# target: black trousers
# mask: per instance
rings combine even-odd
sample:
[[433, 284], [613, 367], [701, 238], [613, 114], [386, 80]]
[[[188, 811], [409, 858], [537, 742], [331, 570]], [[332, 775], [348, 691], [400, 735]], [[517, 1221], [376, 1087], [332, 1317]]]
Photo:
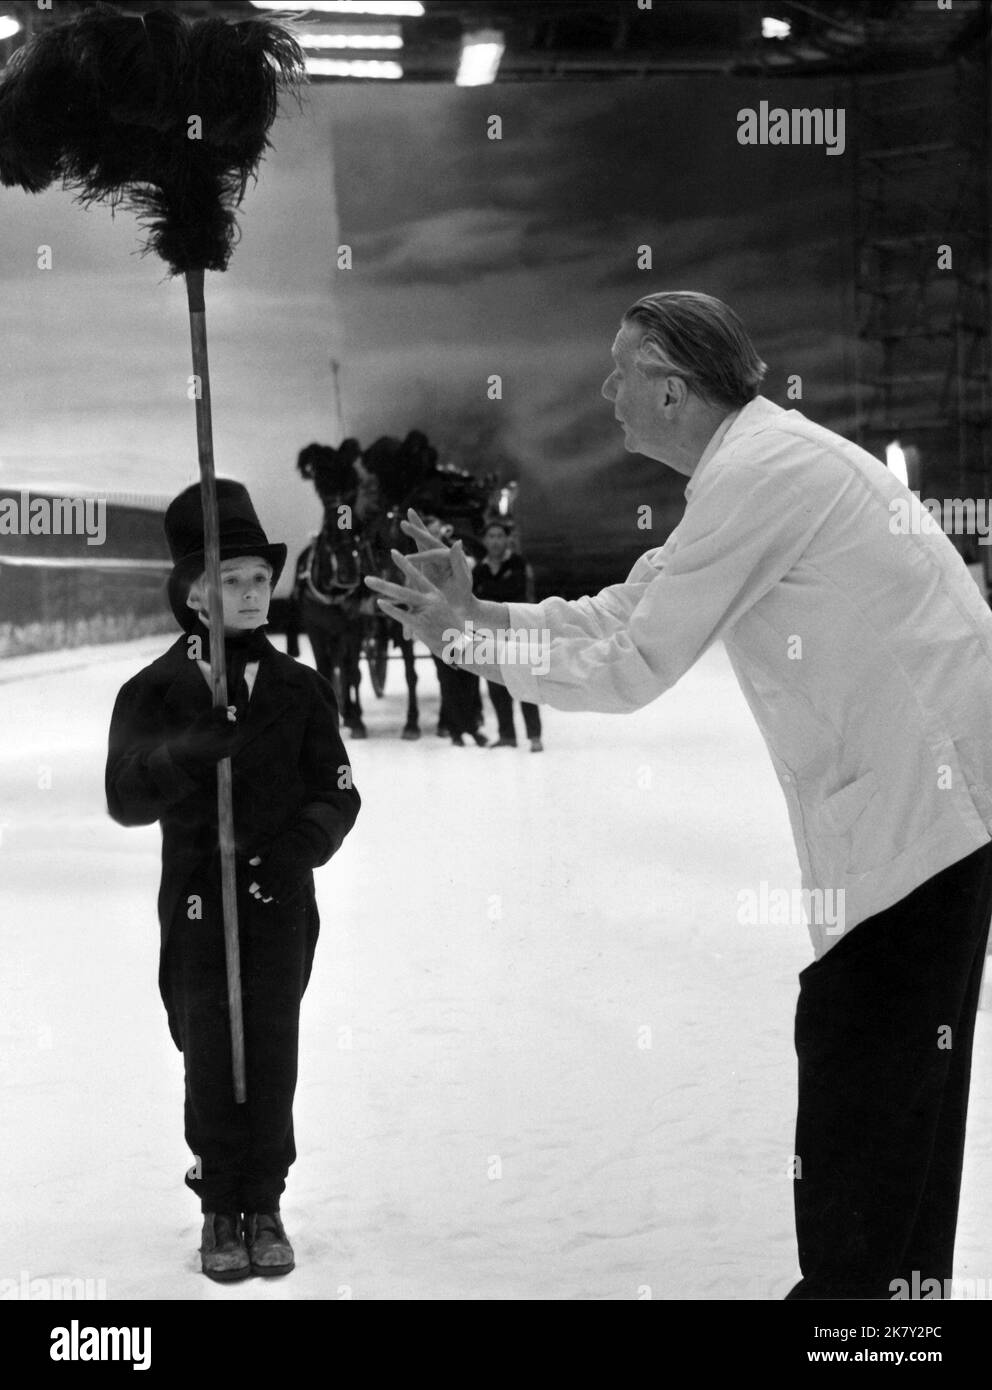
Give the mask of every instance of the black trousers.
[[862, 922], [799, 976], [801, 988], [795, 1024], [799, 1087], [794, 1194], [800, 1265], [803, 1277], [786, 1299], [891, 1299], [893, 1280], [944, 1280], [951, 1279], [964, 1146], [974, 1028], [992, 908], [992, 842], [931, 878], [895, 905]]
[[[500, 739], [516, 740], [516, 732], [514, 722], [513, 699], [506, 687], [500, 683], [487, 681], [488, 692], [497, 716]], [[526, 702], [520, 702], [527, 738], [532, 739], [541, 739], [541, 723], [538, 705]]]
[[454, 736], [475, 733], [483, 723], [479, 677], [462, 668], [454, 668], [434, 657], [440, 689], [440, 700], [439, 721], [445, 725], [449, 733]]
[[185, 1063], [185, 1138], [197, 1161], [186, 1176], [186, 1183], [200, 1198], [202, 1212], [277, 1211], [288, 1171], [296, 1156], [292, 1111], [296, 1083], [300, 1005], [310, 974], [320, 924], [311, 884], [306, 884], [289, 903], [260, 904], [243, 890], [239, 892], [239, 925], [246, 1066], [246, 1104], [234, 1102], [225, 954], [219, 897], [203, 894], [203, 919], [190, 921], [179, 911], [171, 925], [162, 980], [174, 1036], [182, 1049]]

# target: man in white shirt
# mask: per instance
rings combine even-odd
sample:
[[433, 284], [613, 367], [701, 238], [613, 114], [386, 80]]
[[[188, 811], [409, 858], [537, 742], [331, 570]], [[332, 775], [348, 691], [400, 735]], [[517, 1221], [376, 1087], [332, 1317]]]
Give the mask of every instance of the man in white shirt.
[[[625, 581], [575, 601], [497, 604], [475, 601], [462, 549], [440, 550], [412, 515], [407, 527], [421, 553], [401, 561], [407, 587], [372, 581], [382, 608], [444, 658], [506, 685], [513, 697], [566, 710], [633, 711], [669, 689], [714, 641], [721, 640], [764, 737], [789, 809], [816, 960], [803, 973], [796, 1021], [799, 1091], [794, 1194], [802, 1278], [788, 1298], [890, 1298], [899, 1286], [951, 1279], [974, 1026], [992, 903], [992, 616], [957, 552], [917, 499], [879, 461], [845, 439], [757, 394], [766, 370], [735, 313], [711, 296], [682, 291], [648, 295], [626, 311], [613, 348], [614, 368], [602, 388], [624, 430], [625, 446], [689, 476], [684, 517], [665, 544], [642, 555]], [[815, 910], [826, 902], [843, 904], [840, 915]]]

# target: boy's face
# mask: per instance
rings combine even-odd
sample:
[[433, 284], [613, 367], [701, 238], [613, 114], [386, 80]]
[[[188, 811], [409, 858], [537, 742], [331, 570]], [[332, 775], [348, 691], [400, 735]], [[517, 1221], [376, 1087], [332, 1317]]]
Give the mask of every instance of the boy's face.
[[[271, 595], [272, 570], [268, 562], [258, 557], [247, 556], [221, 561], [221, 585], [223, 604], [224, 627], [228, 631], [253, 630], [267, 621]], [[205, 574], [190, 587], [187, 605], [202, 614], [204, 622], [208, 622], [207, 593]]]

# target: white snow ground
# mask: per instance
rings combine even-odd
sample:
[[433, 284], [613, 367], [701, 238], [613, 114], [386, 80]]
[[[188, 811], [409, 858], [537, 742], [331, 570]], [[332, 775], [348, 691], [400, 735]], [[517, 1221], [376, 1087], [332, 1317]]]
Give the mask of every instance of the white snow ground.
[[[401, 743], [402, 670], [392, 662], [386, 699], [366, 702], [371, 738], [349, 745], [364, 810], [339, 856], [317, 876], [323, 931], [304, 1008], [296, 1118], [299, 1155], [282, 1206], [299, 1265], [288, 1279], [218, 1286], [198, 1274], [199, 1210], [181, 1178], [191, 1159], [182, 1136], [182, 1070], [156, 989], [159, 828], [122, 830], [106, 815], [101, 778], [107, 725], [116, 689], [168, 639], [4, 661], [1, 667], [3, 972], [0, 982], [1, 1280], [91, 1279], [112, 1299], [779, 1299], [797, 1277], [788, 1168], [793, 1148], [795, 976], [812, 955], [802, 926], [739, 926], [739, 890], [799, 885], [783, 799], [721, 647], [712, 650], [676, 689], [636, 716], [545, 714], [546, 751], [456, 749], [433, 735], [437, 691], [431, 663], [419, 662], [426, 734], [419, 743]], [[992, 1277], [992, 1011], [980, 1013], [956, 1277]]]

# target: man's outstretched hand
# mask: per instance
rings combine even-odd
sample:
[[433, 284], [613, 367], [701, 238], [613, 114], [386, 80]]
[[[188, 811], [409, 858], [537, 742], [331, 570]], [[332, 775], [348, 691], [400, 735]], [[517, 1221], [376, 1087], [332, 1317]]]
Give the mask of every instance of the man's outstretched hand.
[[461, 542], [456, 543], [455, 547], [449, 547], [427, 529], [416, 511], [410, 508], [407, 513], [407, 519], [400, 522], [401, 529], [417, 543], [417, 554], [405, 557], [414, 564], [422, 575], [454, 601], [458, 595], [451, 590], [453, 577], [452, 554], [456, 547], [461, 552]]
[[473, 616], [475, 602], [472, 590], [472, 575], [460, 541], [450, 548], [442, 544], [429, 532], [416, 512], [410, 509], [407, 520], [401, 523], [401, 528], [416, 541], [418, 552], [406, 557], [396, 550], [391, 550], [392, 558], [406, 578], [404, 586], [373, 577], [366, 578], [365, 584], [378, 595], [378, 606], [384, 613], [402, 624], [404, 636], [418, 638], [437, 656], [445, 643], [444, 632], [463, 631], [466, 621]]

